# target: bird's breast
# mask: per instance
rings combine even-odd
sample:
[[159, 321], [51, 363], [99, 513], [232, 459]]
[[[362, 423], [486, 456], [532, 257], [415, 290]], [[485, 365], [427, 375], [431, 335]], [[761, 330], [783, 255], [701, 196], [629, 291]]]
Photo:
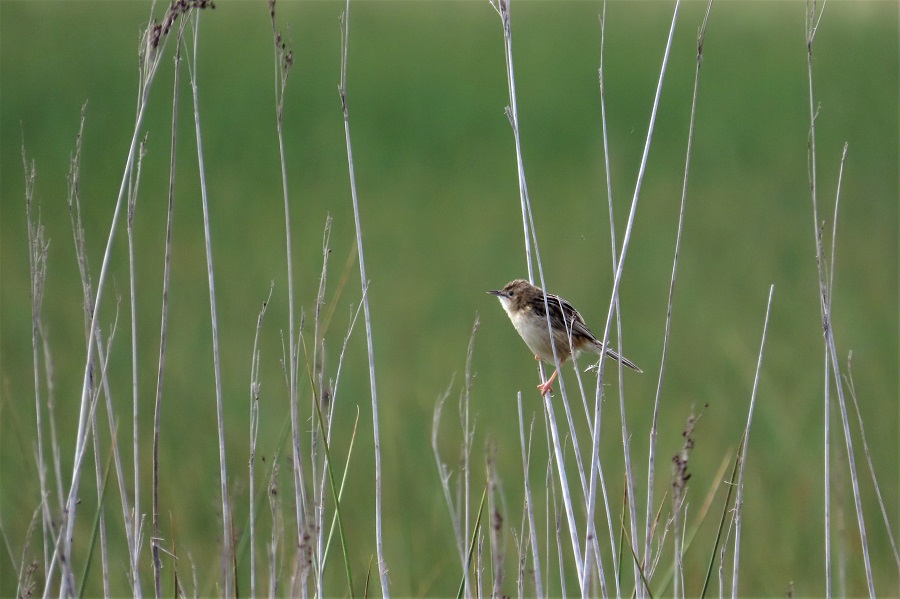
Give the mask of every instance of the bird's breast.
[[[550, 340], [546, 319], [538, 317], [530, 309], [517, 313], [508, 313], [515, 328], [532, 352], [546, 362], [552, 364], [554, 363], [553, 349]], [[557, 344], [557, 351], [561, 360], [566, 359], [565, 344]]]

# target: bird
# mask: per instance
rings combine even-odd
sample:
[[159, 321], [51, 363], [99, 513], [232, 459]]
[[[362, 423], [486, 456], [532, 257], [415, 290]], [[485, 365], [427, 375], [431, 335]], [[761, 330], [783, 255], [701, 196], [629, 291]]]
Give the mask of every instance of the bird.
[[[523, 279], [515, 279], [499, 290], [493, 290], [486, 292], [497, 297], [519, 334], [537, 359], [555, 366], [553, 345], [560, 365], [573, 354], [588, 351], [601, 356], [605, 353], [609, 357], [640, 373], [641, 369], [635, 364], [611, 349], [605, 347], [589, 329], [580, 313], [567, 301], [556, 295], [547, 293]], [[537, 386], [542, 396], [552, 391], [552, 385], [559, 373], [558, 367], [547, 381]], [[554, 343], [552, 344], [547, 321], [548, 310]]]

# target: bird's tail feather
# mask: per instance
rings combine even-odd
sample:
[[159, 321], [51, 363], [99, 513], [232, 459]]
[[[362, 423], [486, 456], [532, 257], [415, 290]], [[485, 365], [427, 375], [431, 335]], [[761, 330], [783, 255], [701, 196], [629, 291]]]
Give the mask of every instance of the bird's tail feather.
[[637, 365], [626, 358], [621, 356], [616, 352], [610, 349], [606, 349], [606, 355], [613, 360], [618, 362], [619, 360], [624, 365], [634, 370], [639, 373], [644, 372]]
[[[637, 365], [625, 357], [621, 357], [618, 353], [611, 349], [606, 349], [605, 352], [606, 356], [617, 362], [621, 360], [621, 363], [627, 367], [632, 369], [639, 373], [644, 372]], [[595, 364], [588, 367], [585, 371], [596, 370], [600, 364]], [[600, 352], [600, 346], [598, 342], [595, 349], [592, 348], [599, 356]]]

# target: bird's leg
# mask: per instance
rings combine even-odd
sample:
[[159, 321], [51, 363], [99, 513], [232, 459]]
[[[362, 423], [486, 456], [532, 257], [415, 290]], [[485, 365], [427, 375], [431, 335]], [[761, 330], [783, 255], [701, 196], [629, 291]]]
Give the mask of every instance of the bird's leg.
[[542, 384], [537, 386], [542, 396], [547, 394], [548, 392], [552, 392], [552, 384], [555, 380], [558, 375], [558, 369], [554, 371], [554, 372], [548, 380], [548, 381]]
[[536, 361], [540, 361], [540, 357], [537, 355], [535, 355], [534, 358]]

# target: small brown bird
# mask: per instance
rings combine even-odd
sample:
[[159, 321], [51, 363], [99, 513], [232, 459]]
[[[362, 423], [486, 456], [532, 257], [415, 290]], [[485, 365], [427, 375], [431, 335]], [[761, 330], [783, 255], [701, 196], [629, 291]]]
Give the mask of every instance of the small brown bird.
[[[549, 314], [557, 356], [561, 365], [572, 354], [587, 351], [600, 355], [604, 354], [638, 372], [643, 372], [637, 365], [608, 348], [604, 349], [602, 344], [588, 328], [579, 312], [567, 301], [555, 295], [547, 293], [525, 280], [519, 279], [509, 282], [502, 290], [494, 290], [486, 292], [497, 296], [517, 331], [538, 360], [542, 360], [551, 365], [555, 364], [553, 348], [547, 322], [547, 309]], [[537, 386], [542, 395], [552, 391], [552, 384], [558, 375], [557, 368], [546, 383]]]

